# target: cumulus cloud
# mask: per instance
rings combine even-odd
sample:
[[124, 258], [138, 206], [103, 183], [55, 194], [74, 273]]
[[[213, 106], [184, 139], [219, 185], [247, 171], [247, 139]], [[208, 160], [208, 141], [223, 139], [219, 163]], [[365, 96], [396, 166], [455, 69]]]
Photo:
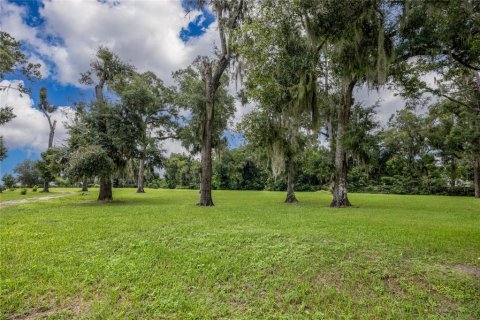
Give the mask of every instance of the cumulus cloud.
[[[0, 91], [0, 107], [8, 106], [13, 108], [13, 113], [17, 116], [6, 124], [1, 127], [1, 133], [8, 149], [26, 149], [35, 152], [41, 152], [47, 149], [48, 144], [49, 128], [47, 120], [41, 111], [34, 108], [34, 102], [28, 94], [24, 94], [15, 89], [22, 81], [10, 81], [4, 80], [0, 82], [0, 87], [10, 87], [10, 89]], [[64, 124], [68, 116], [73, 114], [73, 110], [68, 107], [60, 107], [52, 114], [52, 118], [57, 121], [54, 141], [54, 145], [61, 145], [67, 136], [67, 131]]]
[[192, 38], [184, 43], [179, 36], [180, 30], [187, 27], [188, 23], [200, 15], [199, 11], [192, 11], [187, 16], [180, 1], [126, 1], [106, 2], [73, 0], [69, 1], [53, 0], [45, 2], [39, 13], [45, 21], [40, 27], [31, 27], [24, 23], [27, 12], [25, 8], [11, 3], [1, 2], [0, 27], [12, 34], [16, 39], [24, 41], [37, 55], [37, 59], [47, 59], [53, 66], [52, 74], [54, 79], [64, 84], [78, 85], [79, 74], [88, 69], [90, 60], [94, 57], [97, 48], [102, 45], [110, 48], [124, 60], [134, 64], [140, 71], [151, 70], [169, 82], [171, 71], [188, 66], [197, 55], [211, 55], [214, 51], [212, 44], [218, 38], [215, 23], [211, 24], [202, 36]]
[[366, 84], [356, 89], [354, 93], [354, 97], [356, 102], [360, 103], [365, 106], [372, 106], [378, 103], [377, 114], [377, 118], [382, 125], [386, 124], [392, 114], [394, 114], [405, 106], [405, 100], [401, 97], [395, 94], [396, 92], [387, 88], [379, 88], [379, 90], [374, 90], [370, 89]]

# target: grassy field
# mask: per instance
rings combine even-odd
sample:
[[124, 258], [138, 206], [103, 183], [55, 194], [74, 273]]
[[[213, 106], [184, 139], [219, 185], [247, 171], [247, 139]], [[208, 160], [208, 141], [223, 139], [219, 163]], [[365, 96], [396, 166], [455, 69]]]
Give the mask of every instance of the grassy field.
[[477, 198], [351, 194], [351, 200], [359, 208], [329, 209], [330, 194], [298, 193], [299, 205], [283, 205], [284, 193], [220, 191], [214, 192], [215, 208], [196, 208], [197, 191], [173, 190], [147, 190], [146, 194], [135, 194], [133, 189], [114, 190], [115, 202], [104, 204], [93, 201], [97, 194], [93, 191], [84, 196], [79, 193], [61, 198], [5, 207], [0, 212], [1, 265], [0, 318], [55, 319], [85, 318], [158, 319], [403, 319], [441, 318], [480, 319], [480, 202]]

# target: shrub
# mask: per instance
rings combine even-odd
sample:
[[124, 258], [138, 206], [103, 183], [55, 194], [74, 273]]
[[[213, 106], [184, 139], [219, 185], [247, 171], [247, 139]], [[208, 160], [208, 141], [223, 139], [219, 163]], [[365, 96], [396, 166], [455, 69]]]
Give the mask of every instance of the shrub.
[[72, 183], [69, 178], [56, 177], [55, 180], [55, 186], [62, 187], [71, 187], [72, 185]]
[[27, 194], [27, 190], [28, 189], [25, 188], [21, 189], [20, 194], [22, 195], [26, 195]]
[[153, 179], [149, 184], [148, 182], [148, 187], [150, 188], [157, 189], [162, 188], [166, 188], [168, 187], [166, 181], [162, 179]]
[[36, 185], [34, 185], [32, 189], [33, 192], [36, 192], [38, 190], [38, 186]]

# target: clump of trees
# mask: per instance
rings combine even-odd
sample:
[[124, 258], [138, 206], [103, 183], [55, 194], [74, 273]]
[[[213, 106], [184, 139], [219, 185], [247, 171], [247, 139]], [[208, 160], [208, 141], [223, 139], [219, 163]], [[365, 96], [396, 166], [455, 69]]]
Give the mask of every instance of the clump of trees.
[[[168, 87], [152, 72], [139, 72], [107, 48], [100, 47], [88, 71], [81, 75], [80, 83], [91, 86], [95, 94], [93, 101], [79, 103], [69, 127], [70, 135], [66, 148], [55, 148], [51, 143], [36, 167], [47, 191], [49, 182], [59, 175], [82, 183], [85, 191], [88, 181], [98, 180], [100, 188], [98, 200], [113, 200], [113, 180], [119, 185], [133, 183], [139, 193], [145, 192], [145, 185], [173, 188], [200, 188], [199, 206], [213, 206], [212, 189], [286, 190], [286, 203], [297, 203], [296, 190], [332, 190], [331, 207], [351, 207], [348, 191], [423, 194], [472, 194], [480, 198], [480, 29], [477, 14], [480, 4], [467, 0], [433, 2], [412, 0], [322, 1], [311, 0], [297, 1], [213, 1], [187, 1], [192, 8], [209, 10], [217, 17], [219, 41], [213, 57], [198, 57], [189, 67], [172, 73], [177, 87]], [[397, 112], [383, 127], [377, 122], [376, 111], [383, 106], [365, 106], [354, 100], [355, 89], [366, 86], [374, 90], [386, 85], [397, 90], [407, 101], [404, 109]], [[228, 88], [233, 78], [239, 85], [238, 95], [243, 104], [247, 103], [254, 109], [235, 127], [245, 140], [243, 147], [230, 150], [225, 135], [235, 112], [235, 100]], [[0, 76], [27, 62], [19, 53], [18, 44], [2, 32], [2, 40], [16, 59], [1, 66]], [[189, 154], [175, 154], [165, 157], [162, 141], [179, 138]], [[40, 106], [49, 123], [52, 141], [56, 123], [49, 120], [53, 107], [49, 105], [46, 90], [40, 92]], [[11, 108], [0, 112], [0, 125], [12, 118]], [[434, 84], [425, 81], [426, 76], [434, 74]], [[417, 112], [420, 105], [428, 106], [425, 113]], [[27, 65], [25, 72], [34, 69]]]

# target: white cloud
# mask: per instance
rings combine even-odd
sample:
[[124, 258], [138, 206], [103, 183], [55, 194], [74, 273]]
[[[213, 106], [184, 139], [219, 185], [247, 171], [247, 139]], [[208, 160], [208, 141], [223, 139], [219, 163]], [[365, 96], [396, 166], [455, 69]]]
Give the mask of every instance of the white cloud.
[[165, 150], [165, 156], [169, 157], [172, 153], [179, 153], [188, 154], [188, 150], [182, 146], [181, 141], [173, 139], [169, 139], [162, 143], [161, 148]]
[[405, 106], [405, 100], [401, 96], [395, 95], [396, 92], [390, 89], [382, 87], [377, 90], [369, 89], [367, 85], [363, 85], [355, 90], [354, 95], [355, 101], [365, 106], [370, 106], [374, 105], [378, 103], [379, 107], [377, 109], [377, 117], [382, 125], [386, 124], [391, 115], [394, 114]]
[[[6, 87], [11, 86], [10, 89], [0, 91], [0, 107], [8, 106], [13, 108], [13, 113], [17, 116], [0, 128], [4, 140], [8, 149], [17, 149], [22, 148], [37, 152], [41, 152], [47, 149], [48, 144], [49, 128], [47, 120], [40, 110], [33, 108], [33, 101], [28, 94], [22, 94], [16, 89], [22, 81], [10, 81], [4, 80], [0, 82], [0, 87]], [[67, 120], [68, 113], [72, 115], [73, 111], [70, 107], [60, 107], [52, 114], [52, 118], [57, 121], [54, 141], [54, 145], [61, 145], [67, 136], [67, 131], [63, 123]]]
[[[40, 28], [32, 28], [24, 23], [23, 19], [27, 13], [25, 8], [11, 3], [2, 2], [0, 10], [0, 27], [10, 33], [18, 40], [22, 40], [41, 58], [49, 61], [54, 65], [53, 78], [64, 84], [78, 85], [79, 74], [87, 70], [97, 48], [102, 45], [109, 47], [124, 60], [134, 64], [140, 71], [151, 70], [169, 82], [171, 72], [189, 65], [197, 55], [211, 55], [213, 51], [213, 43], [218, 37], [214, 22], [201, 37], [192, 38], [185, 44], [179, 37], [180, 30], [185, 27], [201, 13], [195, 11], [185, 14], [180, 1], [122, 1], [117, 5], [95, 1], [70, 1], [53, 0], [45, 2], [40, 12], [45, 22]], [[48, 42], [44, 40], [46, 34], [63, 40], [62, 41]]]

